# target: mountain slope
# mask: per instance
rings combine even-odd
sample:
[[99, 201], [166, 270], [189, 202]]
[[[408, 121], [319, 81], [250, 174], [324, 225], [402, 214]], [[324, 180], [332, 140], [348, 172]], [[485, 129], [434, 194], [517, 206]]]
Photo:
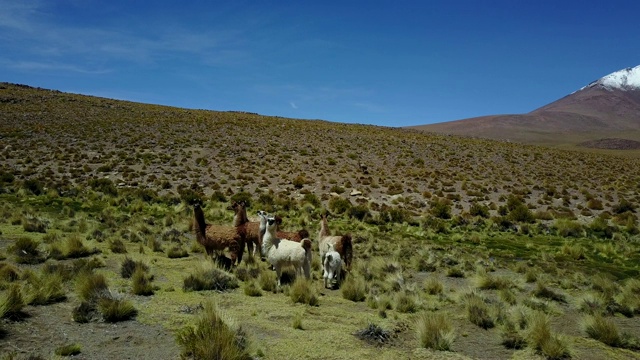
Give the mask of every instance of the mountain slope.
[[640, 66], [612, 73], [554, 102], [526, 114], [500, 115], [486, 116], [442, 123], [418, 126], [413, 128], [438, 133], [471, 136], [536, 144], [559, 145], [576, 145], [586, 141], [610, 137], [631, 140], [640, 140]]

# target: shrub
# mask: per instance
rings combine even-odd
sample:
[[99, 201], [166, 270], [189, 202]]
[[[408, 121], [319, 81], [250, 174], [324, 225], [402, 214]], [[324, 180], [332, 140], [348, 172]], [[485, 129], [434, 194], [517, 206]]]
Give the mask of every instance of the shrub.
[[110, 179], [106, 178], [93, 178], [88, 181], [88, 185], [95, 191], [98, 191], [111, 196], [117, 196], [117, 189], [114, 183]]
[[433, 295], [441, 294], [443, 291], [443, 286], [441, 281], [434, 277], [430, 277], [425, 281], [424, 286], [425, 290], [428, 294]]
[[351, 218], [355, 218], [361, 221], [365, 219], [365, 217], [370, 216], [369, 208], [365, 205], [356, 205], [358, 206], [351, 207], [348, 212]]
[[566, 302], [565, 296], [554, 291], [550, 289], [545, 285], [542, 282], [538, 281], [536, 285], [536, 289], [531, 293], [536, 297], [548, 299], [563, 303], [567, 303]]
[[15, 266], [11, 264], [7, 263], [0, 263], [0, 283], [5, 282], [12, 282], [17, 281], [20, 275], [19, 269]]
[[58, 274], [47, 274], [43, 272], [38, 276], [32, 276], [28, 278], [27, 295], [27, 303], [31, 305], [45, 305], [66, 300], [67, 297], [63, 285], [62, 276]]
[[489, 290], [496, 290], [507, 289], [513, 287], [514, 285], [513, 281], [505, 277], [497, 276], [493, 276], [483, 271], [478, 274], [476, 280], [478, 289]]
[[167, 252], [167, 256], [172, 259], [177, 258], [181, 258], [188, 257], [189, 255], [187, 251], [181, 246], [175, 246], [170, 248]]
[[438, 198], [431, 201], [430, 206], [429, 213], [433, 216], [440, 219], [451, 219], [451, 201], [443, 198]]
[[446, 351], [450, 351], [455, 337], [453, 328], [448, 319], [446, 314], [442, 313], [424, 313], [419, 316], [416, 323], [417, 334], [417, 338], [420, 345], [425, 348], [430, 348], [435, 350]]
[[20, 286], [21, 285], [16, 284], [12, 284], [9, 288], [7, 292], [5, 292], [4, 296], [0, 297], [0, 318], [19, 319], [25, 316], [24, 312], [22, 310], [26, 304], [25, 303]]
[[190, 291], [213, 290], [222, 291], [234, 289], [239, 287], [238, 281], [236, 277], [220, 269], [209, 263], [204, 263], [195, 273], [188, 276], [183, 282], [183, 287], [184, 291]]
[[583, 235], [583, 229], [581, 224], [575, 221], [567, 219], [557, 219], [554, 224], [554, 228], [556, 229], [558, 235], [565, 237], [579, 237]]
[[292, 327], [297, 330], [304, 330], [302, 322], [303, 321], [303, 317], [302, 313], [299, 313], [295, 315], [292, 320]]
[[249, 282], [245, 282], [243, 287], [243, 291], [245, 295], [253, 297], [257, 297], [262, 296], [262, 290], [258, 286], [255, 281], [247, 281]]
[[251, 194], [250, 194], [246, 192], [242, 191], [237, 193], [236, 193], [231, 196], [230, 199], [231, 202], [236, 202], [238, 203], [243, 202], [245, 203], [245, 207], [247, 208], [251, 207], [251, 203], [252, 199]]
[[76, 235], [66, 238], [65, 247], [65, 258], [69, 258], [73, 259], [78, 258], [89, 256], [96, 253], [98, 251], [97, 249], [91, 250], [86, 247], [80, 237]]
[[92, 303], [96, 301], [104, 292], [108, 291], [108, 287], [107, 282], [105, 276], [101, 274], [91, 273], [83, 273], [78, 276], [76, 283], [76, 290], [80, 299], [84, 301]]
[[77, 355], [81, 353], [81, 346], [78, 344], [70, 344], [62, 346], [61, 346], [55, 349], [54, 354], [60, 356], [70, 356]]
[[531, 211], [526, 205], [521, 203], [517, 205], [512, 209], [510, 211], [507, 216], [509, 220], [514, 222], [531, 223], [535, 221], [535, 217]]
[[149, 275], [143, 267], [137, 266], [132, 276], [132, 290], [133, 294], [137, 295], [148, 296], [154, 294], [154, 289], [151, 283], [153, 278], [153, 277]]
[[141, 261], [134, 261], [131, 259], [127, 257], [123, 262], [121, 266], [120, 272], [122, 277], [125, 278], [130, 278], [136, 270], [136, 269], [140, 268], [145, 272], [149, 270], [149, 267]]
[[418, 306], [416, 302], [415, 296], [412, 295], [405, 292], [401, 292], [396, 294], [395, 299], [395, 310], [401, 313], [413, 313], [418, 310]]
[[177, 334], [177, 342], [182, 347], [181, 357], [201, 360], [208, 359], [251, 360], [248, 350], [249, 344], [247, 336], [244, 330], [226, 318], [215, 305], [210, 302], [206, 302], [203, 312], [194, 325], [184, 327]]
[[23, 184], [23, 188], [35, 195], [41, 195], [43, 192], [43, 184], [39, 181], [36, 179], [27, 179], [29, 180], [25, 180]]
[[489, 209], [487, 206], [474, 202], [470, 207], [469, 211], [470, 215], [474, 216], [478, 216], [484, 218], [489, 218], [490, 214]]
[[29, 237], [21, 237], [16, 240], [14, 244], [9, 247], [9, 251], [14, 254], [16, 258], [16, 262], [22, 264], [35, 264], [43, 262], [45, 258], [38, 249], [39, 243]]
[[265, 291], [271, 292], [275, 292], [277, 289], [277, 283], [276, 274], [270, 271], [261, 271], [258, 280], [261, 289]]
[[300, 189], [303, 188], [306, 182], [305, 176], [299, 175], [292, 181], [292, 183], [296, 189]]
[[109, 241], [109, 246], [110, 250], [114, 253], [122, 254], [126, 254], [127, 250], [125, 245], [123, 241], [119, 239], [113, 239]]
[[356, 302], [360, 302], [366, 300], [366, 287], [364, 282], [362, 278], [356, 278], [353, 274], [349, 274], [343, 283], [341, 287], [341, 291], [343, 298]]
[[502, 327], [500, 333], [502, 340], [502, 345], [510, 349], [521, 349], [526, 347], [526, 340], [518, 330], [516, 324], [508, 319]]
[[22, 224], [24, 232], [46, 233], [48, 225], [47, 222], [39, 218], [31, 216], [27, 216], [22, 219]]
[[335, 213], [340, 214], [347, 212], [352, 206], [352, 205], [349, 199], [347, 199], [340, 197], [335, 196], [330, 199], [328, 205], [330, 210]]
[[302, 278], [297, 278], [291, 286], [289, 291], [289, 295], [293, 302], [296, 303], [308, 304], [309, 305], [314, 306], [318, 305], [319, 299], [317, 295], [313, 290], [310, 281], [306, 279]]
[[131, 302], [115, 294], [108, 293], [103, 295], [98, 301], [98, 305], [97, 307], [105, 322], [114, 322], [125, 321], [133, 318], [137, 315], [137, 311]]
[[619, 203], [613, 206], [612, 211], [616, 214], [621, 214], [627, 212], [635, 212], [635, 205], [631, 202], [630, 202], [625, 199], [620, 199]]
[[357, 331], [354, 335], [359, 339], [367, 342], [372, 345], [383, 345], [391, 340], [391, 333], [377, 325], [369, 323], [367, 327], [361, 330]]
[[561, 359], [570, 358], [570, 352], [564, 340], [556, 334], [553, 334], [550, 327], [549, 319], [546, 314], [537, 311], [533, 313], [530, 319], [529, 329], [527, 335], [527, 341], [530, 347], [536, 351], [549, 359]]
[[490, 315], [488, 306], [481, 297], [474, 294], [469, 294], [465, 300], [465, 307], [467, 312], [467, 316], [470, 322], [484, 329], [492, 328], [495, 326], [494, 319]]

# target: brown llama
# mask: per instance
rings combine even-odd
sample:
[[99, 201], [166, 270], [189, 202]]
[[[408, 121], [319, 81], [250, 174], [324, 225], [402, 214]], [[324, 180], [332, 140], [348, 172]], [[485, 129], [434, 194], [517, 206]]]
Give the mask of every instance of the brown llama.
[[353, 255], [352, 239], [350, 234], [342, 235], [332, 236], [328, 226], [326, 214], [322, 214], [318, 240], [321, 259], [321, 264], [324, 264], [326, 253], [332, 249], [339, 253], [346, 270], [350, 272]]
[[[228, 249], [231, 257], [231, 263], [235, 264], [237, 260], [241, 258], [242, 248], [239, 244], [240, 237], [234, 227], [209, 224], [206, 224], [203, 210], [199, 204], [194, 204], [195, 232], [197, 241], [205, 248], [207, 255], [213, 258], [215, 253]], [[217, 261], [225, 261], [218, 256]]]
[[[227, 209], [235, 212], [233, 224], [240, 238], [240, 246], [244, 247], [245, 242], [247, 245], [247, 251], [250, 256], [255, 256], [256, 251], [260, 251], [262, 257], [260, 222], [250, 222], [247, 215], [245, 201], [240, 202], [233, 202]], [[239, 263], [242, 257], [242, 253], [238, 261]]]

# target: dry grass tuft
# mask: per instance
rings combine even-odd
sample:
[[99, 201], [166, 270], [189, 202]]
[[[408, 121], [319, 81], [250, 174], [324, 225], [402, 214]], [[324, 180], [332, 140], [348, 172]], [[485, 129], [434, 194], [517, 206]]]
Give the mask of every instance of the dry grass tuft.
[[416, 323], [416, 333], [419, 344], [423, 347], [443, 351], [450, 351], [455, 339], [453, 328], [445, 313], [437, 313], [427, 312], [418, 316]]
[[232, 323], [223, 316], [218, 308], [210, 302], [205, 304], [204, 311], [197, 320], [195, 325], [188, 326], [179, 331], [177, 335], [177, 341], [183, 350], [181, 354], [182, 358], [201, 359], [251, 360], [252, 358], [248, 352], [248, 339], [246, 334], [242, 328]]

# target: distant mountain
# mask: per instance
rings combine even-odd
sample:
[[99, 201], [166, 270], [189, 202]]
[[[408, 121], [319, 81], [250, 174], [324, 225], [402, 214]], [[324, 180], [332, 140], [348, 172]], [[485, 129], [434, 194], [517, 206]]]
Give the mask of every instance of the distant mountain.
[[[438, 133], [468, 136], [536, 144], [559, 145], [582, 145], [589, 146], [600, 144], [596, 147], [617, 148], [617, 144], [626, 143], [621, 149], [629, 149], [627, 141], [640, 141], [640, 65], [612, 73], [554, 102], [526, 114], [486, 116], [435, 124], [416, 126], [412, 128]], [[625, 141], [593, 141], [607, 138], [609, 140], [617, 139]]]

